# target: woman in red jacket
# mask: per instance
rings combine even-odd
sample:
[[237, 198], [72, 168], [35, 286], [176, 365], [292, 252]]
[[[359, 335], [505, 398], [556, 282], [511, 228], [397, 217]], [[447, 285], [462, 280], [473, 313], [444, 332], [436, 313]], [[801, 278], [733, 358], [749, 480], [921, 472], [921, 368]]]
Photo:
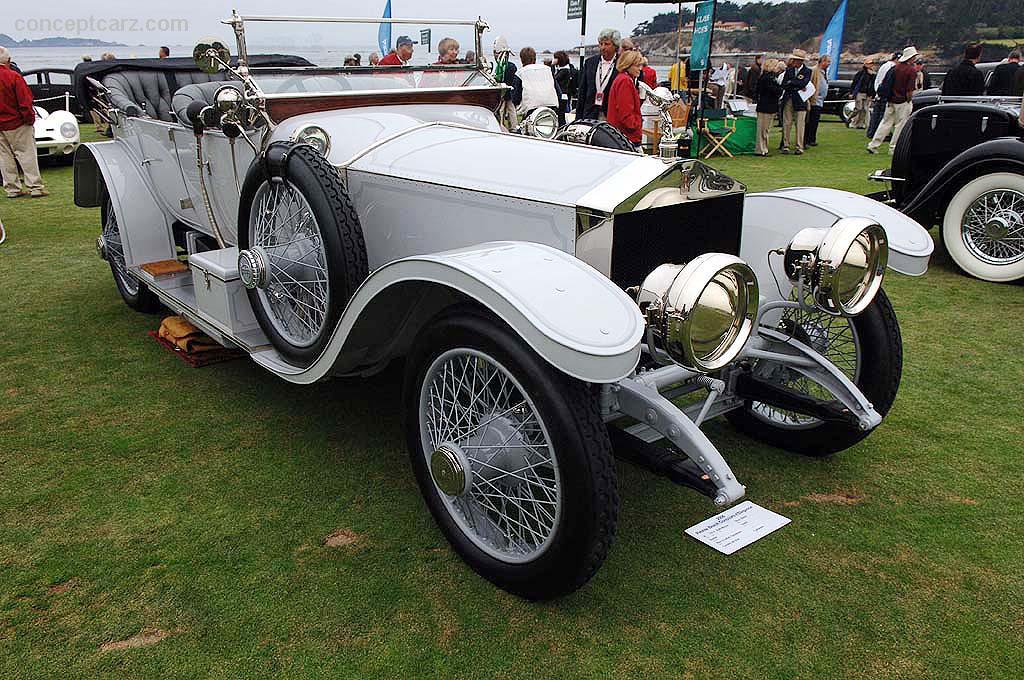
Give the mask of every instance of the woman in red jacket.
[[607, 122], [620, 131], [638, 148], [642, 141], [642, 118], [640, 101], [636, 81], [642, 70], [642, 57], [637, 50], [623, 51], [618, 59], [616, 66], [618, 73], [612, 85], [609, 95]]

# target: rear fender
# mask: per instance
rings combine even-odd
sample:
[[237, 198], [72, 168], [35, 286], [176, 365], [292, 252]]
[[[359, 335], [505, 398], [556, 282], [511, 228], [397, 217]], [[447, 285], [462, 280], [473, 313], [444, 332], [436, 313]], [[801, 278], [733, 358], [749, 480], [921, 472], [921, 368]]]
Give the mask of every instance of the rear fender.
[[108, 195], [118, 220], [127, 266], [136, 266], [149, 262], [171, 259], [176, 256], [171, 226], [149, 187], [139, 164], [133, 159], [124, 145], [116, 141], [82, 144], [76, 152], [74, 160], [74, 205], [87, 208], [102, 207]]
[[797, 232], [808, 227], [830, 227], [840, 218], [857, 216], [873, 219], [885, 228], [889, 241], [889, 268], [906, 275], [919, 276], [926, 272], [934, 244], [927, 230], [918, 223], [895, 209], [865, 196], [835, 189], [794, 187], [770, 192], [749, 194], [745, 199], [741, 256], [758, 274], [762, 297], [773, 299], [787, 297], [792, 287], [781, 269], [781, 257], [769, 256], [769, 251], [786, 247]]
[[467, 248], [406, 258], [382, 266], [368, 277], [349, 303], [323, 354], [309, 368], [301, 369], [282, 362], [273, 349], [255, 352], [252, 359], [290, 382], [306, 384], [333, 375], [369, 374], [383, 367], [389, 360], [406, 354], [424, 325], [448, 307], [468, 303], [486, 310], [505, 322], [538, 354], [561, 372], [589, 383], [612, 383], [632, 373], [638, 363], [645, 322], [635, 302], [603, 275], [569, 254], [540, 244], [520, 242], [495, 242]]
[[976, 145], [956, 156], [943, 167], [921, 190], [913, 199], [907, 201], [904, 211], [909, 214], [939, 214], [945, 211], [946, 204], [959, 189], [972, 180], [984, 175], [999, 172], [1008, 172], [1024, 174], [1024, 142], [1016, 138], [1000, 138]]

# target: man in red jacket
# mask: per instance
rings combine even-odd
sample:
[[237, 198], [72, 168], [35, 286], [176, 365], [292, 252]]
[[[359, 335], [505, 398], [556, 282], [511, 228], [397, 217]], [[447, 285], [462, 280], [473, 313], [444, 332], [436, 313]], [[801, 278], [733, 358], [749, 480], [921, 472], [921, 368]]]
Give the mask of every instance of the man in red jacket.
[[[0, 174], [2, 174], [4, 190], [8, 198], [15, 198], [26, 195], [41, 197], [48, 195], [40, 177], [34, 134], [35, 113], [33, 107], [33, 97], [23, 77], [10, 68], [11, 58], [7, 50], [0, 46]], [[24, 176], [24, 187], [19, 176], [19, 163]]]
[[902, 51], [898, 63], [886, 77], [882, 85], [883, 91], [887, 85], [890, 92], [882, 92], [888, 97], [886, 109], [881, 123], [867, 147], [868, 153], [875, 154], [890, 132], [892, 136], [889, 146], [890, 155], [895, 150], [903, 128], [913, 112], [912, 100], [917, 78], [916, 62], [918, 53], [914, 46], [909, 46]]
[[378, 66], [407, 66], [413, 55], [415, 42], [408, 37], [403, 35], [398, 38], [395, 50], [387, 55], [379, 61]]

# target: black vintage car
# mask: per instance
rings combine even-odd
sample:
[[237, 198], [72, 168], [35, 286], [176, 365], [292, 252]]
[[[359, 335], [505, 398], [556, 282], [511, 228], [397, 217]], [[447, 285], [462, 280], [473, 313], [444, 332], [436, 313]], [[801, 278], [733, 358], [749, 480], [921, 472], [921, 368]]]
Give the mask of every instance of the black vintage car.
[[1011, 107], [1006, 99], [999, 100], [1002, 106], [974, 101], [967, 103], [940, 103], [914, 111], [903, 132], [894, 151], [891, 169], [874, 172], [870, 179], [891, 182], [891, 190], [872, 195], [888, 202], [926, 227], [939, 225], [940, 235], [953, 261], [967, 274], [986, 281], [1007, 282], [1024, 279], [1024, 131], [1019, 118], [1020, 98]]
[[76, 116], [81, 123], [85, 121], [83, 110], [76, 99], [72, 84], [72, 77], [73, 71], [69, 69], [48, 68], [25, 71], [23, 75], [33, 95], [35, 105], [40, 107], [51, 113], [58, 110], [68, 110]]
[[852, 86], [852, 79], [839, 79], [830, 81], [824, 104], [823, 113], [836, 115], [839, 116], [843, 123], [848, 123], [852, 115], [854, 102], [850, 94]]
[[[941, 79], [939, 79], [940, 86], [933, 87], [917, 91], [913, 96], [913, 108], [915, 111], [920, 108], [937, 104], [942, 96], [941, 83]], [[976, 67], [982, 74], [984, 78], [986, 91], [987, 92], [994, 70], [1003, 62], [984, 62], [976, 65]]]

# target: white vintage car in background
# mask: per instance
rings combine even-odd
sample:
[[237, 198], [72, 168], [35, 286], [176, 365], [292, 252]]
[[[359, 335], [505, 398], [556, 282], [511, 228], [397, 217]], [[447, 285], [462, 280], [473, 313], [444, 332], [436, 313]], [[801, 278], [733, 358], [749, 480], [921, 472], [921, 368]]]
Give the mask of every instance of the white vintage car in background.
[[58, 110], [50, 112], [39, 106], [34, 106], [36, 117], [34, 125], [34, 134], [37, 151], [37, 155], [41, 158], [67, 159], [69, 163], [80, 144], [80, 131], [78, 121], [74, 114], [66, 110]]
[[[881, 287], [886, 266], [913, 276], [925, 273], [933, 242], [921, 226], [879, 202], [841, 191], [805, 187], [748, 195], [740, 183], [694, 160], [658, 157], [509, 133], [495, 118], [505, 92], [483, 64], [335, 68], [306, 66], [246, 54], [246, 26], [267, 21], [379, 24], [381, 19], [235, 16], [226, 21], [236, 34], [237, 59], [216, 41], [198, 45], [192, 69], [174, 60], [79, 67], [80, 98], [112, 123], [113, 141], [84, 145], [75, 160], [75, 203], [103, 209], [99, 248], [127, 305], [146, 312], [168, 307], [286, 381], [306, 384], [336, 376], [370, 376], [405, 356], [404, 415], [412, 467], [428, 507], [455, 550], [481, 575], [513, 593], [536, 600], [564, 595], [586, 583], [605, 559], [614, 537], [618, 507], [613, 451], [727, 506], [747, 491], [699, 426], [720, 415], [758, 440], [821, 457], [851, 447], [878, 427], [893, 404], [901, 376], [902, 346], [896, 316]], [[190, 275], [149, 281], [141, 266], [171, 259], [188, 260]], [[472, 29], [480, 56], [483, 21], [391, 20], [396, 23]], [[587, 141], [598, 126], [578, 121], [561, 138]]]

